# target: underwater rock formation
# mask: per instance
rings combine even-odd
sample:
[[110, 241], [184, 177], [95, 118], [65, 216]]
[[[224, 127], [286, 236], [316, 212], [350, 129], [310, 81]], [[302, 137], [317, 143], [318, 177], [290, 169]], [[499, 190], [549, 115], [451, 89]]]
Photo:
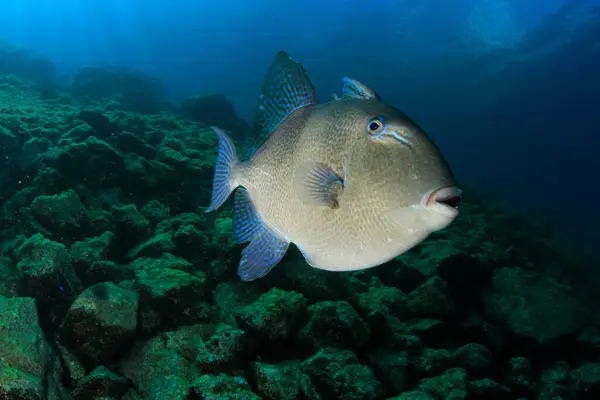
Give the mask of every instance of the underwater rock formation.
[[42, 98], [29, 81], [0, 74], [0, 157], [0, 399], [240, 399], [302, 400], [465, 399], [597, 399], [600, 395], [600, 326], [594, 307], [584, 303], [565, 278], [547, 273], [546, 268], [559, 260], [551, 242], [543, 243], [540, 231], [514, 230], [514, 221], [489, 207], [467, 201], [457, 222], [402, 257], [377, 268], [353, 273], [331, 273], [308, 267], [294, 251], [267, 277], [251, 283], [240, 282], [234, 273], [240, 250], [231, 237], [231, 213], [204, 214], [208, 202], [217, 143], [206, 124], [224, 126], [233, 119], [232, 106], [197, 102], [192, 107], [221, 107], [214, 120], [165, 112], [150, 114], [150, 107], [128, 111], [115, 106], [113, 97], [131, 89], [135, 96], [158, 95], [155, 87], [143, 77], [113, 70], [89, 69], [80, 73], [76, 88], [89, 96], [108, 97], [89, 109], [64, 92], [52, 99]]
[[184, 116], [192, 120], [204, 123], [208, 126], [217, 126], [223, 129], [233, 132], [233, 137], [241, 139], [250, 132], [250, 128], [247, 123], [238, 117], [232, 103], [222, 95], [208, 95], [204, 96], [196, 96], [186, 100], [181, 103], [181, 109]]

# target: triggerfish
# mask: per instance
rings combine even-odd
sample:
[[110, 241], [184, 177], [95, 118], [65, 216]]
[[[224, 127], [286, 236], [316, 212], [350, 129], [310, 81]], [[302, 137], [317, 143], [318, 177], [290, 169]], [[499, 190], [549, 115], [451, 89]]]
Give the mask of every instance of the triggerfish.
[[233, 224], [234, 237], [238, 243], [250, 243], [243, 249], [238, 271], [241, 280], [250, 281], [262, 277], [278, 264], [292, 243], [298, 247], [308, 264], [316, 268], [332, 271], [355, 271], [380, 265], [402, 254], [421, 242], [433, 232], [447, 227], [457, 216], [461, 195], [448, 164], [436, 146], [421, 128], [404, 113], [384, 102], [374, 90], [355, 80], [344, 77], [342, 95], [325, 104], [318, 104], [316, 92], [303, 66], [282, 51], [278, 53], [269, 68], [256, 106], [253, 133], [266, 139], [249, 160], [241, 162], [231, 138], [219, 128], [213, 127], [219, 141], [211, 203], [206, 212], [218, 209], [235, 189]]

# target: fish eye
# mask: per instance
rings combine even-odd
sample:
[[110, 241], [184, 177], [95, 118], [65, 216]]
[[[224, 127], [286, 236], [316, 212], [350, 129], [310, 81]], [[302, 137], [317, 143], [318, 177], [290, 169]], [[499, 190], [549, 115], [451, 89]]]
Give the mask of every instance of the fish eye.
[[377, 134], [382, 131], [384, 126], [383, 119], [382, 117], [377, 117], [369, 120], [367, 127], [367, 130], [370, 135], [374, 135]]

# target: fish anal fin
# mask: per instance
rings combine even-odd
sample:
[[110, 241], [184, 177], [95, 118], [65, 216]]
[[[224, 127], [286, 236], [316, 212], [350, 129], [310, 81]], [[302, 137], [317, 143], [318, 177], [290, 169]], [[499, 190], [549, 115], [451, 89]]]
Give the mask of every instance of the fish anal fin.
[[252, 281], [261, 278], [270, 272], [281, 260], [287, 251], [289, 246], [289, 242], [278, 235], [272, 230], [264, 224], [251, 199], [248, 191], [244, 188], [239, 188], [235, 195], [234, 212], [233, 216], [234, 236], [238, 243], [250, 242], [242, 252], [242, 256], [238, 270], [238, 276], [244, 281]]

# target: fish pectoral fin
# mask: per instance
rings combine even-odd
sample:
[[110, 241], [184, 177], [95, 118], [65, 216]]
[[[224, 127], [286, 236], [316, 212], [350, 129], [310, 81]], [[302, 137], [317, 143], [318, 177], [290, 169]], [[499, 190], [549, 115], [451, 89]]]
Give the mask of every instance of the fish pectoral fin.
[[238, 276], [244, 281], [252, 281], [261, 278], [270, 272], [281, 260], [287, 251], [289, 245], [288, 241], [280, 237], [263, 223], [249, 195], [248, 191], [244, 188], [239, 188], [236, 193], [235, 198], [233, 219], [234, 237], [238, 243], [250, 242], [242, 252], [242, 256], [238, 270]]
[[279, 51], [270, 66], [265, 78], [257, 104], [252, 129], [253, 135], [259, 139], [266, 139], [275, 129], [279, 124], [295, 111], [305, 106], [317, 103], [316, 91], [310, 80], [306, 71], [301, 64], [291, 59], [286, 52]]
[[296, 190], [300, 199], [303, 203], [315, 206], [325, 206], [332, 209], [339, 209], [339, 200], [344, 190], [344, 181], [342, 177], [327, 164], [318, 162], [307, 162], [299, 169], [296, 181], [297, 188]]
[[360, 82], [350, 78], [345, 77], [343, 80], [344, 86], [343, 84], [342, 99], [360, 99], [371, 100], [381, 102], [381, 97], [372, 89], [365, 85]]

